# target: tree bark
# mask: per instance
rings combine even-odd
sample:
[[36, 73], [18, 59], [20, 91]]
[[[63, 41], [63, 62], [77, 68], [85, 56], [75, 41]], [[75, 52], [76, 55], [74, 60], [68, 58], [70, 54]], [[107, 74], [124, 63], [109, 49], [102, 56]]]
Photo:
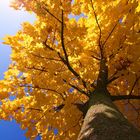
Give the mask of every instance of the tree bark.
[[104, 93], [107, 91], [103, 91], [95, 90], [93, 94], [91, 96], [89, 100], [89, 108], [84, 119], [83, 125], [80, 132], [77, 140], [140, 140], [140, 132], [129, 122], [117, 108], [110, 99], [109, 94]]

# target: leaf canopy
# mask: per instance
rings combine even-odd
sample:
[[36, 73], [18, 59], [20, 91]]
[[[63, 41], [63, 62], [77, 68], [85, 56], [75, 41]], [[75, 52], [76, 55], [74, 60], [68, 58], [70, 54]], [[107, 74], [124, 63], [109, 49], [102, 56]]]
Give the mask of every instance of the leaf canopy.
[[[83, 119], [83, 113], [81, 112], [76, 104], [84, 104], [89, 98], [90, 93], [95, 89], [99, 72], [100, 61], [102, 57], [106, 58], [108, 69], [108, 89], [111, 95], [129, 95], [140, 96], [140, 12], [140, 3], [136, 0], [97, 0], [95, 1], [89, 0], [22, 0], [15, 0], [11, 5], [16, 9], [24, 8], [27, 11], [36, 13], [36, 20], [33, 25], [27, 22], [22, 23], [22, 29], [17, 32], [15, 36], [7, 36], [4, 38], [5, 42], [4, 43], [9, 45], [12, 49], [11, 57], [12, 61], [8, 69], [5, 73], [5, 79], [0, 81], [0, 97], [2, 104], [0, 110], [0, 115], [1, 119], [11, 120], [11, 116], [20, 124], [22, 129], [28, 128], [26, 135], [28, 137], [32, 140], [39, 134], [41, 134], [43, 140], [54, 140], [52, 139], [61, 140], [75, 140], [80, 130]], [[116, 103], [124, 114], [138, 127], [140, 127], [140, 100], [126, 100], [124, 101], [116, 101]], [[15, 96], [16, 100], [10, 101], [9, 96]]]

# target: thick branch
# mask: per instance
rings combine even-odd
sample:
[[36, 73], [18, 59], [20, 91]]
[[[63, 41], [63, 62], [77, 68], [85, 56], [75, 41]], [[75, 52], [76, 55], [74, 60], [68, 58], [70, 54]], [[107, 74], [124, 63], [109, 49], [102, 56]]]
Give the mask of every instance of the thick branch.
[[[77, 79], [81, 80], [85, 88], [86, 88], [86, 83], [80, 76], [72, 67], [69, 62], [68, 56], [65, 45], [64, 40], [64, 13], [62, 9], [62, 16], [61, 29], [61, 43], [65, 58], [65, 59], [61, 57], [61, 58], [64, 63], [68, 68], [77, 78]], [[59, 55], [60, 57], [60, 54]]]
[[140, 96], [130, 95], [119, 95], [117, 96], [111, 96], [112, 101], [122, 100], [135, 99], [139, 100], [140, 98]]
[[[77, 77], [77, 79], [81, 80], [82, 81], [85, 88], [86, 88], [86, 83], [80, 76], [71, 66], [68, 60], [68, 56], [65, 48], [64, 39], [64, 32], [65, 31], [61, 32], [61, 40], [62, 46], [65, 56], [66, 59], [65, 59], [61, 56], [60, 52], [57, 51], [53, 48], [48, 45], [47, 44], [47, 38], [43, 44], [47, 47], [45, 48], [49, 48], [48, 49], [55, 52], [61, 60], [59, 61], [62, 61], [72, 73], [73, 75]], [[63, 28], [62, 28], [63, 30], [65, 29]]]
[[64, 13], [62, 9], [62, 16], [61, 29], [61, 43], [62, 47], [65, 57], [66, 62], [69, 63], [68, 56], [65, 46], [64, 41]]

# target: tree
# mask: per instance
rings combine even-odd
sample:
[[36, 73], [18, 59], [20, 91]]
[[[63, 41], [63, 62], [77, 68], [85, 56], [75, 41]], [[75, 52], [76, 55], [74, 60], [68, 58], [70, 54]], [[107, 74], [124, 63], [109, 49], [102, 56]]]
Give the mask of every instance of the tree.
[[[22, 129], [28, 129], [26, 136], [33, 140], [37, 135], [41, 135], [43, 140], [63, 140], [115, 140], [140, 140], [140, 134], [139, 130], [140, 124], [140, 37], [140, 5], [138, 0], [107, 0], [103, 1], [99, 0], [74, 0], [16, 0], [11, 4], [15, 9], [19, 9], [23, 8], [30, 12], [34, 12], [37, 16], [36, 22], [32, 25], [26, 22], [22, 24], [22, 29], [18, 31], [15, 36], [7, 36], [5, 39], [5, 44], [11, 45], [12, 51], [11, 57], [12, 61], [5, 75], [4, 80], [0, 81], [1, 91], [1, 101], [2, 103], [0, 112], [1, 119], [8, 119], [14, 118], [20, 124]], [[15, 100], [10, 101], [9, 96], [15, 96]]]

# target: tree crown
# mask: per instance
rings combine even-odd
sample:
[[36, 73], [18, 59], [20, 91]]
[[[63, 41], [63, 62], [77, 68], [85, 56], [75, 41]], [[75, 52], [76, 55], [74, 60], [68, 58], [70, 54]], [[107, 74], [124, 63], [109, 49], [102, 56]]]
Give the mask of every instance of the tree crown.
[[[16, 119], [18, 123], [21, 123], [21, 128], [24, 129], [28, 128], [26, 136], [33, 139], [40, 133], [43, 139], [61, 139], [76, 139], [81, 127], [84, 111], [81, 110], [86, 104], [94, 90], [100, 85], [107, 87], [113, 100], [128, 99], [124, 101], [118, 101], [116, 102], [123, 112], [135, 123], [134, 119], [138, 125], [140, 125], [139, 112], [139, 100], [129, 100], [139, 98], [140, 92], [139, 88], [140, 70], [140, 5], [137, 0], [107, 0], [103, 1], [99, 0], [94, 1], [90, 0], [57, 0], [16, 0], [11, 4], [15, 9], [19, 9], [23, 8], [28, 11], [36, 13], [36, 20], [33, 25], [27, 22], [22, 24], [22, 29], [18, 31], [15, 36], [7, 36], [4, 43], [10, 45], [12, 49], [11, 57], [12, 61], [5, 75], [4, 80], [0, 81], [1, 89], [1, 118], [10, 120], [11, 116]], [[8, 98], [13, 95], [17, 98], [12, 101]], [[106, 76], [99, 76], [102, 71]], [[101, 72], [101, 66], [103, 67]]]

